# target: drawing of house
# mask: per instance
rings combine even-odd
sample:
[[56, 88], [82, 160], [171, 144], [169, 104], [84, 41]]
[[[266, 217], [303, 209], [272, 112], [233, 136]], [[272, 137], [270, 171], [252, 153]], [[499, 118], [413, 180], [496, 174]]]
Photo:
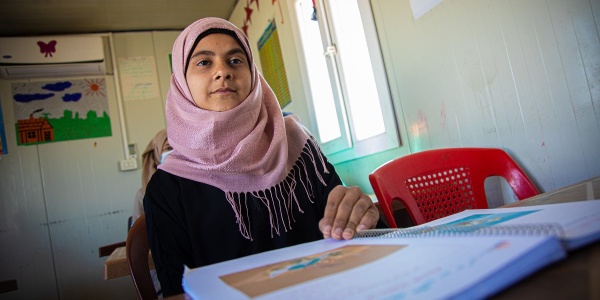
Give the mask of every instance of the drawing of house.
[[29, 119], [21, 120], [17, 120], [17, 127], [19, 142], [21, 144], [33, 143], [38, 142], [46, 142], [54, 140], [54, 130], [50, 123], [48, 122], [46, 118], [35, 118], [31, 115]]

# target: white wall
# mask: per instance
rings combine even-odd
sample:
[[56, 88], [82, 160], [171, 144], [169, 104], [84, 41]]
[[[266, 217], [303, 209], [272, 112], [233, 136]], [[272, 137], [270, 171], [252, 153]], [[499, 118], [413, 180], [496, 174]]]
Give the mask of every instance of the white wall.
[[[164, 100], [169, 83], [170, 69], [168, 55], [178, 32], [174, 31], [155, 32], [117, 33], [114, 37], [116, 59], [146, 56], [152, 56], [156, 62], [159, 96], [150, 98], [123, 102], [125, 124], [120, 123], [116, 89], [113, 75], [104, 76], [106, 80], [112, 131], [112, 136], [29, 146], [17, 146], [16, 142], [11, 87], [12, 82], [0, 80], [0, 96], [7, 139], [8, 155], [0, 157], [0, 256], [2, 260], [0, 271], [0, 280], [16, 279], [20, 290], [0, 295], [0, 299], [137, 299], [130, 276], [104, 281], [103, 276], [103, 264], [107, 257], [98, 258], [98, 247], [125, 241], [127, 232], [127, 219], [131, 215], [135, 193], [141, 184], [141, 170], [122, 172], [118, 170], [118, 161], [125, 159], [121, 129], [125, 125], [129, 143], [137, 143], [139, 152], [143, 150], [156, 132], [165, 127], [164, 110]], [[61, 79], [36, 79], [41, 82]]]
[[462, 146], [503, 147], [514, 156], [543, 191], [551, 190], [600, 174], [600, 58], [599, 24], [600, 6], [599, 1], [581, 0], [446, 0], [418, 20], [412, 18], [408, 1], [376, 0], [373, 4], [380, 38], [385, 47], [386, 66], [395, 78], [392, 86], [400, 97], [394, 101], [403, 109], [398, 118], [406, 123], [411, 152], [434, 148]]

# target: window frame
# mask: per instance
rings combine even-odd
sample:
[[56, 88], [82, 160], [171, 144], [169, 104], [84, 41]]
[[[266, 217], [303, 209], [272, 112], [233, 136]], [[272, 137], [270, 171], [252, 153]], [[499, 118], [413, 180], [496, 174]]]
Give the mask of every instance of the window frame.
[[[332, 18], [330, 0], [315, 0], [318, 21], [326, 63], [332, 88], [341, 136], [331, 141], [321, 144], [322, 149], [332, 163], [347, 161], [399, 147], [401, 143], [397, 121], [384, 63], [371, 6], [369, 0], [356, 0], [360, 13], [371, 62], [385, 129], [383, 133], [360, 141], [356, 139], [353, 119], [358, 114], [353, 114], [348, 98], [344, 78], [344, 72], [337, 49], [335, 31], [331, 22]], [[304, 52], [304, 48], [300, 46], [299, 55], [301, 62], [301, 69], [304, 86], [306, 92], [308, 108], [311, 113], [315, 115], [315, 109], [311, 86], [308, 77], [307, 63]], [[293, 9], [295, 18], [293, 27], [297, 43], [302, 43], [302, 34], [298, 19], [301, 15], [298, 11], [299, 0], [294, 0]], [[313, 118], [312, 122], [317, 133], [318, 139], [318, 122]]]

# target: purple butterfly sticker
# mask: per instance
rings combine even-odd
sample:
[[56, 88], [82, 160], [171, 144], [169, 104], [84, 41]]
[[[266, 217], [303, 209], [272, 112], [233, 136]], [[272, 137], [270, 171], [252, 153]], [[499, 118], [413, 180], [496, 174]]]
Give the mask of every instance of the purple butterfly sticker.
[[45, 57], [51, 56], [50, 57], [54, 56], [51, 54], [56, 52], [55, 45], [57, 44], [57, 40], [53, 40], [48, 43], [47, 44], [41, 41], [38, 41], [37, 43], [40, 48], [40, 53], [46, 54], [45, 55]]

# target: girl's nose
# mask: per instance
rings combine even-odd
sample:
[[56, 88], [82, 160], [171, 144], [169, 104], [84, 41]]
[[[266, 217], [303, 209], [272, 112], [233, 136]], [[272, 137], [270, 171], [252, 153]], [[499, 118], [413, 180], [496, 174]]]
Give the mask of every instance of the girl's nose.
[[230, 80], [232, 79], [232, 75], [229, 69], [230, 68], [228, 68], [222, 64], [219, 64], [217, 67], [214, 78], [216, 80], [220, 80], [223, 78], [226, 80]]

